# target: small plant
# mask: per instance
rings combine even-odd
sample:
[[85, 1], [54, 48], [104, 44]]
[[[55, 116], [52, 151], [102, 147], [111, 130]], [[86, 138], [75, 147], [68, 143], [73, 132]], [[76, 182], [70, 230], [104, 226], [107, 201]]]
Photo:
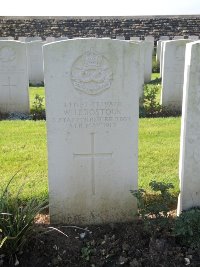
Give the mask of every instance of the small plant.
[[161, 110], [161, 105], [157, 102], [156, 98], [159, 90], [160, 90], [159, 85], [151, 85], [153, 86], [144, 85], [144, 100], [143, 105], [146, 115], [147, 113], [149, 117], [157, 115]]
[[36, 94], [35, 97], [33, 104], [32, 111], [33, 120], [41, 120], [46, 118], [45, 113], [43, 101], [44, 101], [44, 97], [42, 97], [38, 94]]
[[[159, 231], [161, 230], [168, 224], [169, 212], [173, 203], [174, 203], [174, 197], [169, 191], [169, 190], [174, 188], [174, 186], [170, 183], [166, 183], [160, 182], [152, 181], [148, 184], [151, 188], [155, 193], [156, 194], [151, 195], [147, 193], [144, 189], [135, 190], [131, 190], [132, 195], [137, 199], [138, 205], [138, 214], [144, 221], [146, 230], [147, 230], [154, 233], [155, 229]], [[157, 193], [160, 192], [159, 194]], [[152, 219], [154, 220], [149, 220]]]
[[10, 192], [9, 187], [11, 183], [15, 176], [13, 176], [9, 181], [5, 188], [1, 190], [0, 195], [0, 247], [3, 252], [9, 260], [9, 263], [12, 264], [17, 261], [17, 254], [21, 252], [25, 244], [29, 239], [34, 232], [34, 219], [37, 214], [41, 211], [47, 207], [46, 201], [39, 202], [35, 199], [28, 200], [24, 205], [19, 197], [22, 190], [22, 186], [13, 197]]
[[91, 249], [89, 244], [85, 245], [87, 246], [82, 247], [81, 252], [81, 257], [87, 261], [91, 260], [90, 259]]
[[177, 236], [179, 240], [183, 245], [187, 245], [193, 248], [200, 248], [200, 208], [192, 208], [190, 209], [182, 212], [176, 219], [173, 233], [174, 231], [175, 236]]

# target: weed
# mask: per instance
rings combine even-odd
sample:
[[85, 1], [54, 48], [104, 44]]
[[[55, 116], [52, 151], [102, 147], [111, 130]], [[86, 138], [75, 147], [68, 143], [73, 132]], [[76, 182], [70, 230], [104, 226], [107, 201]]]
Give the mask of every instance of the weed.
[[15, 196], [12, 196], [9, 190], [10, 185], [15, 176], [15, 174], [9, 181], [4, 189], [1, 190], [0, 195], [0, 227], [1, 231], [0, 238], [0, 246], [3, 252], [6, 256], [11, 265], [17, 258], [17, 254], [21, 252], [25, 244], [29, 239], [34, 232], [34, 219], [37, 214], [45, 208], [47, 207], [46, 201], [40, 202], [34, 199], [28, 200], [25, 204], [21, 203], [19, 196], [23, 188], [23, 186], [20, 187]]
[[45, 114], [44, 103], [43, 105], [44, 97], [42, 97], [38, 94], [36, 94], [34, 100], [31, 113], [32, 113], [33, 119], [34, 120], [41, 120], [46, 118]]
[[174, 232], [181, 244], [187, 245], [193, 248], [200, 248], [200, 208], [192, 208], [190, 209], [182, 212], [175, 220]]
[[91, 249], [89, 244], [87, 244], [87, 245], [81, 248], [81, 257], [87, 261], [91, 260], [90, 259]]
[[[132, 195], [137, 199], [138, 205], [138, 215], [144, 220], [145, 228], [147, 231], [152, 233], [153, 234], [158, 231], [164, 230], [162, 229], [169, 224], [169, 216], [170, 218], [169, 212], [175, 200], [173, 195], [169, 192], [169, 190], [174, 188], [174, 186], [170, 183], [165, 183], [161, 182], [151, 181], [149, 184], [152, 190], [152, 191], [156, 193], [154, 195], [150, 195], [143, 189], [135, 190], [131, 190]], [[159, 194], [157, 193], [160, 192]]]

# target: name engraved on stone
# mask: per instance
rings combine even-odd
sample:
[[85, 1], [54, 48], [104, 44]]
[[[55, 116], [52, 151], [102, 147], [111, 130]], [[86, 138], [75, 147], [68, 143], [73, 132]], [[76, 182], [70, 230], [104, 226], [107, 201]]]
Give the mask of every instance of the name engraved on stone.
[[105, 56], [102, 55], [97, 52], [92, 48], [91, 49], [81, 56], [76, 59], [72, 66], [71, 73], [71, 80], [73, 85], [75, 89], [89, 95], [96, 95], [101, 93], [107, 90], [111, 87], [113, 76], [112, 70], [108, 61]]
[[6, 47], [2, 47], [0, 50], [0, 61], [4, 63], [9, 62], [11, 62], [15, 60], [16, 56], [16, 52], [11, 47], [7, 46]]
[[95, 150], [95, 133], [90, 133], [91, 139], [91, 152], [89, 153], [73, 153], [74, 157], [87, 157], [91, 158], [91, 178], [92, 190], [92, 194], [95, 195], [95, 158], [100, 157], [112, 157], [113, 152], [109, 153], [108, 152], [102, 153], [96, 153]]

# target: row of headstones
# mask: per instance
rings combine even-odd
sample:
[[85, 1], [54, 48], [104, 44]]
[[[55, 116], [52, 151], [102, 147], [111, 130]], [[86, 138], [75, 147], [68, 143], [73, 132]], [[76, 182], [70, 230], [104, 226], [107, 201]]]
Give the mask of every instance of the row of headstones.
[[184, 76], [185, 58], [186, 44], [192, 42], [197, 41], [195, 40], [187, 39], [167, 40], [167, 37], [166, 40], [159, 40], [157, 47], [157, 60], [160, 65], [160, 76], [162, 79], [161, 104], [166, 107], [167, 107], [176, 111], [181, 111], [182, 109], [183, 88]]
[[[130, 189], [137, 189], [138, 135], [138, 120], [140, 81], [141, 43], [107, 39], [97, 39], [77, 39], [54, 43], [43, 46], [46, 102], [48, 156], [49, 197], [51, 222], [55, 222], [83, 224], [92, 223], [119, 222], [132, 220], [133, 214], [137, 208], [136, 201], [130, 193]], [[180, 166], [180, 182], [181, 192], [179, 200], [178, 212], [190, 207], [200, 205], [200, 181], [199, 177], [200, 169], [200, 120], [199, 116], [200, 106], [200, 87], [199, 70], [200, 42], [186, 44], [186, 51], [183, 110], [181, 141]], [[17, 97], [21, 92], [17, 86], [17, 81], [23, 85], [27, 76], [25, 43], [16, 42], [15, 46], [19, 49], [0, 45], [0, 85], [9, 89], [7, 93], [10, 97]], [[12, 95], [10, 90], [15, 87], [17, 94]]]
[[[28, 90], [29, 82], [34, 85], [40, 84], [44, 81], [43, 64], [43, 57], [42, 48], [45, 44], [43, 42], [38, 40], [25, 43], [26, 42], [0, 40], [0, 111], [8, 113], [11, 112], [20, 112], [29, 113], [29, 103]], [[149, 41], [128, 41], [140, 44], [140, 49], [139, 53], [140, 59], [138, 62], [139, 70], [140, 68], [139, 76], [140, 86], [139, 93], [142, 97], [143, 90], [143, 86], [144, 82], [149, 82], [151, 79], [152, 68], [152, 64], [153, 42]]]
[[[52, 222], [73, 223], [81, 224], [94, 223], [116, 222], [132, 220], [133, 211], [137, 209], [136, 201], [130, 194], [130, 189], [137, 189], [138, 134], [139, 78], [140, 44], [132, 42], [125, 42], [106, 39], [81, 39], [55, 43], [44, 46], [44, 66], [46, 98], [48, 150], [50, 213]], [[186, 44], [186, 57], [185, 66], [183, 108], [180, 159], [180, 193], [178, 209], [178, 213], [191, 207], [200, 205], [200, 114], [200, 42]]]

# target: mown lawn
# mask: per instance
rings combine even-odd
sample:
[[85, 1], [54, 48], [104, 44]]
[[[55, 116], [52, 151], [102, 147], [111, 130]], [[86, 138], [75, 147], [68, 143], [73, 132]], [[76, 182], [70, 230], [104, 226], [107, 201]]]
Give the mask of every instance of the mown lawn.
[[[12, 175], [17, 174], [12, 187], [14, 193], [16, 190], [16, 185], [18, 186], [25, 182], [24, 189], [21, 196], [25, 199], [32, 197], [43, 198], [48, 195], [47, 168], [47, 155], [46, 132], [46, 121], [0, 121], [0, 162], [1, 170], [0, 174], [1, 186], [5, 185]], [[158, 181], [172, 182], [175, 186], [175, 192], [178, 192], [178, 171], [179, 149], [180, 123], [180, 118], [157, 118], [153, 119], [140, 119], [139, 124], [139, 186], [148, 189], [149, 180], [155, 179]]]

